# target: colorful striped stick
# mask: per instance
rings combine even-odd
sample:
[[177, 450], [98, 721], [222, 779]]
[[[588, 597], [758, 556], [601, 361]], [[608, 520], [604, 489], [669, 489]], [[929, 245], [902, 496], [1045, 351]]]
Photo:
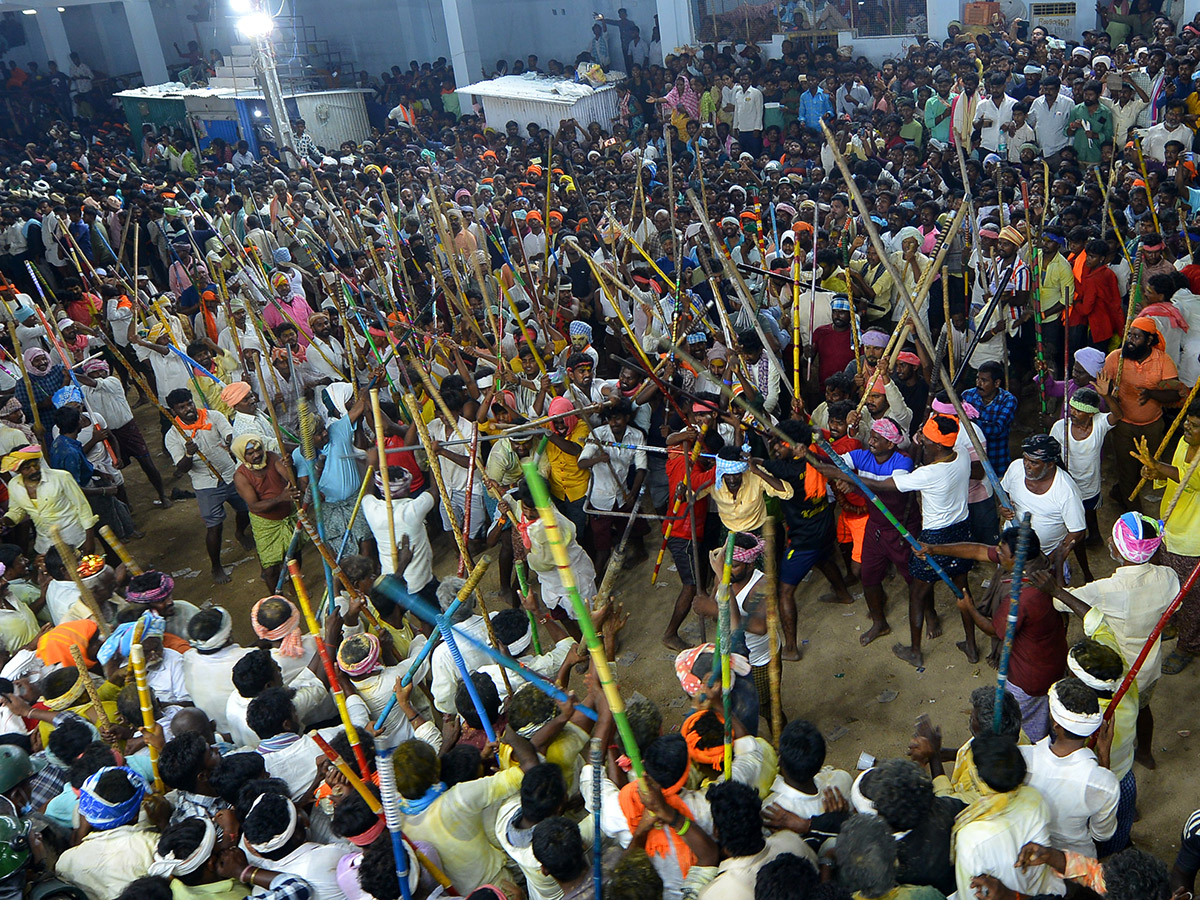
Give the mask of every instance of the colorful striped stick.
[[404, 848], [399, 806], [399, 795], [396, 786], [392, 755], [391, 751], [380, 749], [377, 753], [377, 770], [382, 798], [382, 804], [386, 825], [390, 835], [398, 882], [400, 888], [401, 900], [411, 900], [412, 894], [409, 882], [409, 866], [408, 855]]
[[[1023, 579], [1023, 571], [1027, 556], [1032, 532], [1031, 514], [1026, 512], [1019, 526], [1018, 538], [1012, 575], [1012, 585], [1006, 630], [998, 672], [993, 723], [993, 732], [1000, 734], [1003, 715], [1003, 701], [1011, 653], [1016, 629]], [[1116, 706], [1116, 696], [1109, 705], [1110, 709]]]
[[[724, 703], [724, 748], [723, 757], [725, 779], [731, 778], [733, 756], [732, 747], [731, 670], [731, 652], [732, 634], [730, 602], [729, 598], [731, 578], [731, 570], [736, 536], [736, 532], [730, 531], [725, 541], [722, 577], [716, 595], [716, 602], [718, 609], [718, 628], [717, 645]], [[714, 667], [718, 664], [714, 658]]]
[[[140, 621], [135, 627], [130, 652], [130, 665], [133, 671], [138, 695], [144, 731], [149, 733], [157, 727], [153, 709], [153, 703], [148, 684], [144, 653], [141, 641], [142, 624]], [[164, 787], [158, 768], [158, 749], [148, 741], [148, 749], [154, 777], [154, 788], [156, 793], [163, 793]], [[97, 712], [102, 712], [96, 696]]]
[[359, 766], [364, 775], [368, 772], [366, 757], [358, 739], [357, 730], [351, 720], [337, 674], [322, 635], [319, 624], [314, 615], [306, 587], [304, 583], [299, 562], [292, 558], [288, 563], [288, 570], [291, 576], [297, 599], [307, 625], [315, 640], [340, 717]]
[[643, 777], [644, 771], [641, 755], [625, 711], [625, 707], [606, 656], [603, 643], [596, 630], [587, 605], [581, 597], [571, 568], [566, 546], [559, 529], [546, 483], [532, 461], [524, 461], [522, 468], [540, 514], [560, 577], [566, 589], [596, 669], [597, 675], [608, 702], [626, 754], [630, 760], [634, 776], [639, 779]]
[[102, 525], [99, 529], [100, 535], [116, 554], [131, 575], [135, 576], [143, 574], [143, 570], [137, 563], [123, 543], [119, 540], [108, 525]]

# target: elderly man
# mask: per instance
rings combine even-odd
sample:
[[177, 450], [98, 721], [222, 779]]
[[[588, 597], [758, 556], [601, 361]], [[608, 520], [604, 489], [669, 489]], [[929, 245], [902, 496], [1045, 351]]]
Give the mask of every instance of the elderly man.
[[[1022, 444], [1022, 459], [1010, 465], [1001, 482], [1015, 509], [1002, 508], [1001, 515], [1006, 521], [1022, 521], [1026, 512], [1031, 514], [1033, 530], [1037, 533], [1042, 551], [1050, 560], [1052, 568], [1059, 571], [1071, 548], [1085, 537], [1086, 523], [1081, 496], [1074, 481], [1061, 465], [1061, 446], [1058, 440], [1046, 434], [1029, 436]], [[1080, 559], [1086, 580], [1092, 579], [1085, 555]]]
[[286, 273], [277, 271], [271, 278], [272, 295], [269, 302], [263, 311], [263, 319], [268, 328], [273, 330], [284, 324], [290, 324], [297, 329], [301, 345], [307, 347], [313, 335], [313, 330], [309, 323], [314, 311], [303, 297], [295, 292]]
[[1118, 386], [1118, 396], [1122, 417], [1110, 433], [1117, 477], [1111, 496], [1122, 506], [1137, 499], [1133, 495], [1141, 475], [1142, 463], [1131, 454], [1141, 440], [1154, 448], [1160, 443], [1164, 432], [1163, 405], [1178, 402], [1183, 387], [1178, 377], [1176, 366], [1163, 349], [1161, 336], [1153, 319], [1147, 316], [1138, 316], [1132, 323], [1123, 347], [1107, 353], [1103, 373]]
[[44, 466], [40, 448], [35, 445], [29, 445], [8, 453], [0, 463], [0, 471], [17, 474], [8, 483], [9, 508], [3, 519], [14, 525], [30, 519], [36, 529], [34, 547], [37, 554], [45, 554], [54, 544], [53, 529], [57, 528], [68, 545], [81, 548], [91, 554], [94, 542], [94, 529], [99, 519], [93, 512], [82, 490], [69, 472]]

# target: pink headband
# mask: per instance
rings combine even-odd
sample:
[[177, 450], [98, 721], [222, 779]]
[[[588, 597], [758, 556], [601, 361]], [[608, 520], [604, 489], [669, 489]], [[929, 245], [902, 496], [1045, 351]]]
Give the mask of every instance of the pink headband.
[[[1135, 564], [1145, 563], [1152, 558], [1162, 542], [1160, 522], [1138, 513], [1128, 512], [1117, 518], [1112, 530], [1112, 537], [1119, 553], [1128, 561]], [[1151, 532], [1151, 536], [1143, 537], [1147, 532]]]
[[902, 438], [902, 432], [896, 423], [889, 418], [883, 417], [873, 422], [871, 426], [871, 431], [879, 435], [890, 442], [897, 444], [901, 442]]
[[[934, 399], [931, 406], [933, 412], [946, 415], [957, 416], [957, 413], [952, 404]], [[979, 412], [972, 404], [963, 401], [963, 410], [969, 419], [973, 419], [978, 418]]]
[[[271, 641], [281, 640], [280, 651], [285, 657], [301, 657], [304, 651], [299, 624], [299, 613], [295, 605], [286, 598], [276, 594], [256, 602], [251, 611], [252, 628], [258, 638]], [[272, 599], [279, 600], [287, 604], [291, 611], [289, 618], [277, 628], [269, 630], [262, 626], [258, 620], [259, 609], [264, 602]]]
[[755, 538], [756, 542], [754, 546], [747, 548], [740, 547], [735, 544], [733, 554], [733, 560], [742, 563], [754, 563], [761, 554], [765, 546], [765, 541], [757, 536], [749, 535]]
[[351, 836], [347, 839], [354, 845], [360, 847], [366, 847], [373, 843], [383, 832], [385, 826], [385, 822], [382, 818], [377, 820], [375, 824], [362, 834]]

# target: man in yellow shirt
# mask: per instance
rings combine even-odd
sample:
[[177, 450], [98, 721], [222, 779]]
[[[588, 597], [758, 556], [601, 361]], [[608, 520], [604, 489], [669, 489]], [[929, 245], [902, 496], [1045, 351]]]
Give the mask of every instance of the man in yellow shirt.
[[725, 446], [718, 454], [716, 462], [716, 479], [713, 492], [722, 524], [731, 532], [754, 532], [763, 525], [767, 517], [765, 496], [777, 497], [783, 500], [791, 499], [794, 492], [791, 485], [765, 471], [758, 459], [742, 459], [742, 452], [736, 447]]
[[576, 534], [583, 534], [586, 526], [585, 499], [589, 482], [589, 471], [579, 467], [577, 461], [590, 430], [586, 422], [578, 415], [562, 415], [575, 409], [570, 400], [559, 396], [550, 402], [549, 415], [562, 417], [550, 421], [551, 430], [545, 450], [549, 468], [549, 487], [558, 508], [576, 527]]
[[1044, 353], [1047, 360], [1059, 360], [1063, 336], [1063, 324], [1062, 317], [1073, 296], [1075, 286], [1074, 275], [1071, 266], [1061, 252], [1066, 245], [1065, 235], [1048, 227], [1042, 234], [1039, 270], [1039, 295]]
[[6, 454], [0, 465], [0, 471], [16, 473], [9, 483], [9, 508], [4, 518], [12, 524], [19, 524], [27, 518], [31, 520], [37, 532], [34, 544], [35, 552], [44, 555], [54, 544], [51, 530], [57, 526], [68, 545], [82, 548], [85, 554], [91, 553], [94, 541], [94, 529], [98, 519], [74, 478], [67, 472], [42, 465], [41, 449], [34, 444]]

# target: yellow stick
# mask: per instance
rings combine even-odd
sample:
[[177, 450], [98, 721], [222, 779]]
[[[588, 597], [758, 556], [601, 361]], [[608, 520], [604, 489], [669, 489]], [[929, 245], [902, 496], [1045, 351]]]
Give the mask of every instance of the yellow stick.
[[106, 714], [94, 683], [90, 675], [81, 651], [77, 644], [71, 644], [69, 649], [89, 699], [96, 713], [96, 724], [102, 728], [109, 728], [111, 723]]
[[[1180, 410], [1165, 434], [1154, 456], [1155, 461], [1159, 460], [1167, 447], [1171, 439], [1187, 415], [1188, 408], [1196, 398], [1197, 394], [1200, 390], [1200, 378], [1191, 389]], [[1132, 504], [1147, 480], [1143, 476], [1128, 499]]]
[[[144, 732], [152, 732], [157, 726], [153, 711], [153, 704], [147, 679], [143, 647], [140, 640], [130, 647], [130, 663], [134, 674], [142, 716]], [[154, 788], [156, 793], [163, 793], [164, 787], [158, 768], [158, 749], [147, 740], [150, 759], [154, 775]]]
[[98, 532], [120, 559], [130, 574], [134, 576], [143, 574], [143, 570], [137, 563], [123, 543], [119, 540], [108, 525], [101, 525]]

